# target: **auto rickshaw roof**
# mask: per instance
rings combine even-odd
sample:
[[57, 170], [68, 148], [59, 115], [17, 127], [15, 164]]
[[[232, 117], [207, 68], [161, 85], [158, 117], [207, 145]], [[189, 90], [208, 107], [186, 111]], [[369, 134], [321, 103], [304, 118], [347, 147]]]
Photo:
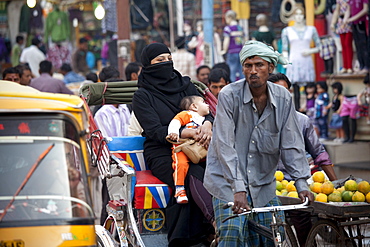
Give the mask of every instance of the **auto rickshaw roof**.
[[50, 93], [42, 92], [31, 87], [8, 81], [0, 80], [0, 111], [15, 109], [20, 110], [25, 109], [36, 109], [59, 110], [76, 111], [80, 111], [83, 105], [83, 101], [77, 96], [73, 95]]

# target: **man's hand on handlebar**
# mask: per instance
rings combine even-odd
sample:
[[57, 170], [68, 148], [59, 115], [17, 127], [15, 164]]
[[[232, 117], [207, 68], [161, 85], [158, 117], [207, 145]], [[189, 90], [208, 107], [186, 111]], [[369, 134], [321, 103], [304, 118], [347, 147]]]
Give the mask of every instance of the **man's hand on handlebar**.
[[251, 209], [249, 205], [248, 204], [247, 198], [246, 196], [246, 192], [238, 192], [234, 194], [234, 205], [232, 206], [232, 210], [234, 214], [238, 214], [242, 213], [246, 211], [250, 211]]
[[301, 191], [298, 195], [301, 200], [302, 204], [305, 200], [305, 198], [306, 196], [309, 200], [309, 202], [313, 202], [314, 200], [314, 196], [312, 192], [305, 190], [303, 191]]

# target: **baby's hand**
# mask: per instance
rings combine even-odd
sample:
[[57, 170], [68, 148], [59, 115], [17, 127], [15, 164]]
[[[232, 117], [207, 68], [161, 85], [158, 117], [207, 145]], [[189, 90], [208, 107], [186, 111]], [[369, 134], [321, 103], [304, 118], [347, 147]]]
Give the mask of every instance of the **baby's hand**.
[[178, 134], [174, 133], [169, 133], [171, 134], [168, 134], [167, 138], [173, 141], [178, 141], [179, 139], [179, 138]]

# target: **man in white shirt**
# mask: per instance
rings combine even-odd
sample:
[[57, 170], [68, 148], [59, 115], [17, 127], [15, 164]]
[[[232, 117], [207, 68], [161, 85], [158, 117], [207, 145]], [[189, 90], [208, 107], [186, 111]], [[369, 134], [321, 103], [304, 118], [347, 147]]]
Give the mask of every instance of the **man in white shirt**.
[[28, 63], [29, 66], [35, 78], [40, 76], [39, 71], [39, 65], [41, 61], [46, 60], [46, 56], [45, 55], [39, 48], [41, 41], [36, 37], [32, 39], [32, 45], [24, 49], [20, 57], [20, 62], [23, 63]]

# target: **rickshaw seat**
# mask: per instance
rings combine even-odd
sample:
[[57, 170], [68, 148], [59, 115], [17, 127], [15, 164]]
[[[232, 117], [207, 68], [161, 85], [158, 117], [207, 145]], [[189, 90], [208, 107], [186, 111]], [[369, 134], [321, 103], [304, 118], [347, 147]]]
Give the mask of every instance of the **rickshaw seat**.
[[110, 152], [120, 159], [125, 160], [135, 171], [136, 181], [133, 192], [134, 209], [165, 208], [169, 201], [172, 191], [170, 187], [154, 176], [153, 176], [146, 163], [143, 154], [143, 146], [145, 138], [141, 136], [125, 136], [123, 137], [115, 137], [109, 138], [108, 145]]

